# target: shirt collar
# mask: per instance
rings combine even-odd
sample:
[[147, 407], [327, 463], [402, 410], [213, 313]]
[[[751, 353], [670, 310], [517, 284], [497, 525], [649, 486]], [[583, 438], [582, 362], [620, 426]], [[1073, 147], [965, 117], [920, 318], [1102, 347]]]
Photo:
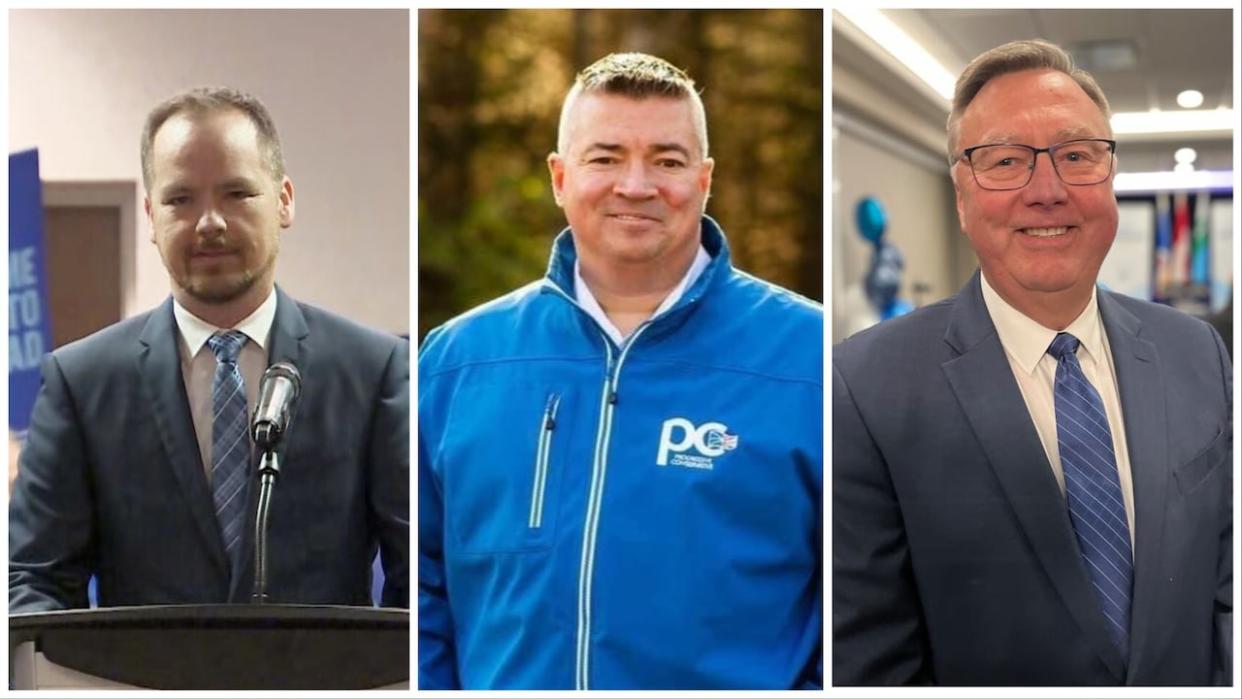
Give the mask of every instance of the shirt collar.
[[[616, 344], [621, 345], [624, 341], [624, 337], [607, 316], [581, 276], [579, 260], [574, 261], [574, 290], [577, 303], [600, 325]], [[695, 257], [687, 272], [651, 316], [655, 317], [673, 307], [709, 265], [711, 258], [701, 243]]]
[[[1001, 297], [988, 282], [985, 275], [980, 274], [983, 300], [1005, 350], [1026, 373], [1032, 374], [1058, 332], [1043, 326], [1014, 308]], [[1098, 311], [1097, 289], [1093, 286], [1088, 304], [1063, 332], [1071, 334], [1079, 340], [1081, 349], [1085, 350], [1093, 360], [1099, 361], [1104, 355], [1102, 325]]]
[[240, 331], [265, 351], [270, 331], [274, 322], [277, 300], [274, 286], [268, 296], [258, 308], [233, 328], [219, 328], [199, 318], [190, 312], [174, 298], [173, 303], [173, 313], [181, 337], [189, 351], [188, 357], [194, 357], [206, 343], [210, 336], [218, 332], [230, 330]]

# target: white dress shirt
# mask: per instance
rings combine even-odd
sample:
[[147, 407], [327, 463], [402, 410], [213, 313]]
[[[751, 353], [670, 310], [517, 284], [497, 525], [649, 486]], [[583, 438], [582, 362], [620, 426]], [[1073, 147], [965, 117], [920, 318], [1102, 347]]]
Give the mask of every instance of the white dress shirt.
[[240, 350], [238, 363], [243, 379], [247, 403], [247, 415], [253, 414], [262, 375], [267, 366], [268, 344], [277, 304], [277, 297], [274, 288], [266, 300], [249, 316], [241, 321], [233, 328], [219, 328], [193, 315], [174, 299], [174, 315], [179, 333], [179, 352], [184, 383], [204, 469], [210, 484], [212, 471], [212, 385], [217, 363], [215, 356], [207, 342], [210, 336], [221, 331], [237, 330], [246, 335], [247, 341]]
[[[617, 346], [623, 346], [626, 337], [611, 321], [598, 302], [581, 276], [579, 261], [575, 260], [574, 271], [575, 295], [577, 303], [594, 319]], [[711, 258], [700, 243], [694, 260], [681, 280], [663, 301], [650, 317], [654, 317], [674, 306], [684, 293], [697, 279], [710, 263]]]
[[[1044, 327], [1008, 304], [990, 285], [985, 276], [981, 275], [983, 298], [1044, 449], [1056, 480], [1064, 496], [1065, 484], [1059, 452], [1053, 391], [1057, 362], [1046, 350], [1058, 332]], [[1121, 406], [1110, 346], [1099, 315], [1096, 291], [1094, 287], [1087, 307], [1064, 331], [1076, 337], [1080, 343], [1076, 354], [1085, 375], [1100, 395], [1109, 423], [1132, 548], [1135, 540], [1132, 479]]]

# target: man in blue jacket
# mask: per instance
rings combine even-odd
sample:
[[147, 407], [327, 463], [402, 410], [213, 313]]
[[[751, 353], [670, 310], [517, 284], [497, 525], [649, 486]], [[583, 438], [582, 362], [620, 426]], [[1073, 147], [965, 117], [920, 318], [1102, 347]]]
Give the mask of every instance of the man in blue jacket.
[[547, 277], [454, 319], [428, 336], [419, 355], [419, 688], [609, 689], [614, 688], [797, 688], [821, 684], [822, 309], [813, 302], [734, 270], [721, 227], [703, 214], [712, 176], [703, 106], [688, 76], [663, 60], [637, 53], [607, 56], [582, 72], [564, 102], [557, 149], [548, 159], [555, 195], [570, 225], [555, 241]]

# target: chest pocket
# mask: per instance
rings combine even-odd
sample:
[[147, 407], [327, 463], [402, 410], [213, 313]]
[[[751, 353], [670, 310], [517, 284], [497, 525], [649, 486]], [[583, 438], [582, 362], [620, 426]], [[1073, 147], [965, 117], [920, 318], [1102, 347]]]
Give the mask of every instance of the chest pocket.
[[574, 412], [571, 394], [549, 386], [512, 386], [502, 389], [492, 386], [462, 392], [453, 402], [441, 459], [449, 537], [461, 555], [542, 551], [551, 545], [558, 523]]

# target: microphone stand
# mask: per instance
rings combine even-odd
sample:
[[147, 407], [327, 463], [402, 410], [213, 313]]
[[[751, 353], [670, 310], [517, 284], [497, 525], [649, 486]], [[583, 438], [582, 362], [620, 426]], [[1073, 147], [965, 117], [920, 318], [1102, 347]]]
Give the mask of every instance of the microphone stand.
[[268, 603], [267, 588], [267, 544], [268, 518], [273, 487], [280, 471], [279, 458], [275, 449], [281, 435], [269, 430], [269, 426], [261, 425], [256, 436], [256, 444], [261, 446], [262, 454], [258, 468], [260, 487], [255, 526], [255, 574], [252, 603], [263, 604]]

